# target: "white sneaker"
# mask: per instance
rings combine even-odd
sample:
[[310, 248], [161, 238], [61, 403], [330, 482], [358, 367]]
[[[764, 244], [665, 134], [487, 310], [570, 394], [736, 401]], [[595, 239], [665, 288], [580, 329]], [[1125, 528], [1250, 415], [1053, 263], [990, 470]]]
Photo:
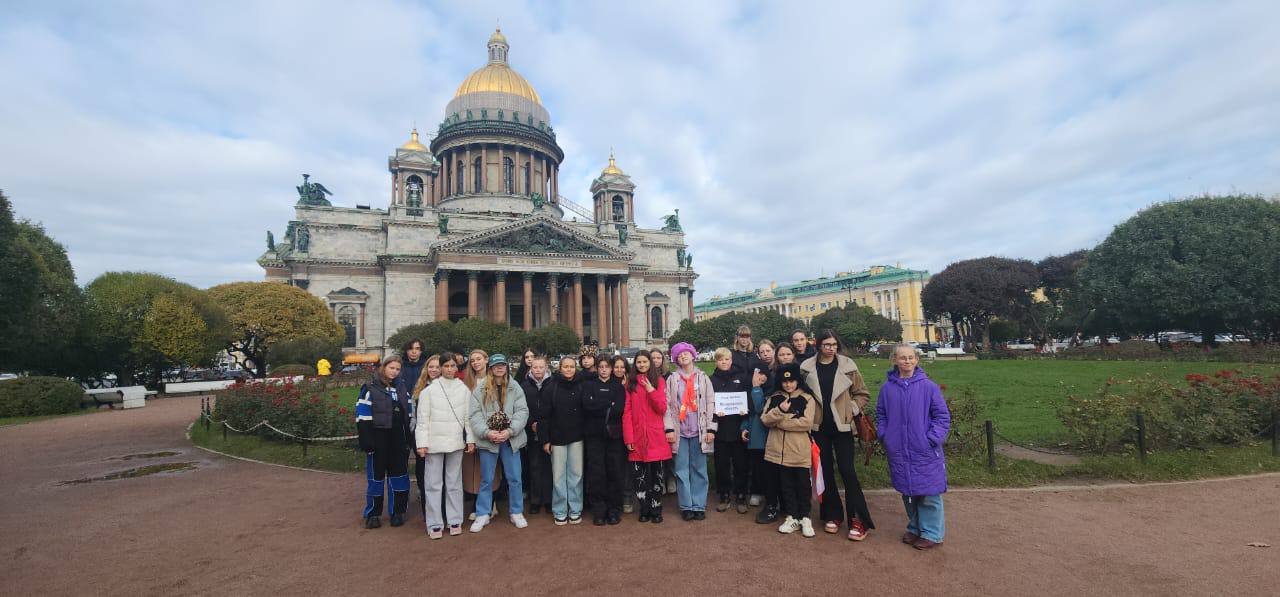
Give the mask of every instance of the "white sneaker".
[[528, 523], [523, 514], [518, 513], [510, 515], [510, 519], [513, 525], [518, 529], [522, 529], [527, 527]]
[[800, 525], [803, 537], [811, 538], [816, 535], [811, 519], [807, 517], [805, 517], [800, 520]]
[[762, 496], [758, 494], [752, 494], [749, 499], [749, 506], [753, 507], [757, 507], [761, 505], [762, 500]]
[[486, 515], [487, 516], [477, 516], [470, 527], [470, 532], [477, 533], [481, 531], [490, 521], [490, 516]]
[[[492, 507], [491, 516], [495, 516], [499, 514], [500, 510], [496, 503]], [[468, 520], [472, 521], [476, 520], [477, 515], [473, 510], [468, 516]]]
[[783, 523], [779, 526], [778, 531], [784, 534], [789, 534], [801, 529], [801, 522], [797, 521], [791, 516], [787, 516]]

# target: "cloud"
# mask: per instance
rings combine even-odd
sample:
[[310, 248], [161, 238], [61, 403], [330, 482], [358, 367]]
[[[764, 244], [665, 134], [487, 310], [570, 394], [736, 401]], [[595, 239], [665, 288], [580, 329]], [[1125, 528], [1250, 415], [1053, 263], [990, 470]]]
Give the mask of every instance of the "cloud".
[[375, 0], [357, 6], [335, 2], [100, 5], [91, 2], [27, 6], [0, 17], [0, 78], [7, 95], [0, 105], [0, 182], [22, 216], [41, 221], [67, 247], [82, 282], [111, 269], [151, 269], [201, 286], [262, 276], [256, 264], [268, 228], [280, 235], [291, 214], [300, 172], [308, 172], [335, 192], [337, 203], [385, 205], [389, 184], [384, 161], [412, 124], [433, 131], [458, 81], [484, 62], [484, 42], [498, 17], [511, 43], [511, 62], [541, 93], [566, 152], [561, 191], [582, 204], [611, 147], [637, 185], [637, 214], [649, 226], [678, 206], [699, 274], [699, 297], [891, 262], [936, 272], [955, 260], [992, 254], [1034, 258], [1091, 246], [1136, 210], [1155, 201], [1204, 192], [1280, 191], [1280, 53], [1269, 27], [1280, 15], [1275, 3], [1172, 4], [1151, 6], [1075, 3], [912, 4], [669, 2], [612, 5], [547, 2], [423, 4]]

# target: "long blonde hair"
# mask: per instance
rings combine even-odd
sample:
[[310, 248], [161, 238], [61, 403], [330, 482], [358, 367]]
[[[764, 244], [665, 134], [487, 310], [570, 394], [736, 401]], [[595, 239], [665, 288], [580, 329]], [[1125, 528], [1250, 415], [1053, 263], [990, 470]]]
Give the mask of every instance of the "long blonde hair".
[[483, 402], [486, 406], [497, 402], [499, 410], [505, 409], [505, 396], [508, 385], [511, 379], [511, 367], [507, 365], [507, 374], [500, 379], [495, 375], [491, 373], [487, 374], [484, 381]]
[[[732, 350], [743, 350], [747, 352], [751, 352], [755, 350], [755, 346], [752, 340], [751, 335], [752, 332], [750, 326], [743, 324], [737, 328], [732, 348]], [[745, 349], [740, 348], [742, 341], [741, 339], [745, 333], [746, 340]]]
[[[468, 355], [465, 365], [465, 373], [463, 377], [463, 382], [470, 390], [474, 390], [478, 382], [482, 379], [487, 376], [488, 368], [488, 353], [481, 349], [473, 349]], [[484, 368], [482, 373], [476, 374], [471, 364], [471, 357], [478, 353], [484, 358]]]
[[427, 357], [423, 362], [423, 366], [420, 374], [413, 389], [412, 394], [416, 401], [420, 393], [433, 381], [430, 377], [428, 372], [431, 361], [437, 361], [437, 366], [439, 366], [440, 354], [434, 354]]

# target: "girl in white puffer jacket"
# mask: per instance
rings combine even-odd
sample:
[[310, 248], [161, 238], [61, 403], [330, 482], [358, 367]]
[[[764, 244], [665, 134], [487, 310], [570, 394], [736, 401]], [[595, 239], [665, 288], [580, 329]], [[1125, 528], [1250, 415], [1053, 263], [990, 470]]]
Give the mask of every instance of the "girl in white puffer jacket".
[[[426, 468], [426, 525], [429, 536], [434, 540], [443, 537], [444, 519], [447, 515], [449, 535], [460, 535], [463, 516], [462, 454], [474, 452], [475, 443], [467, 424], [470, 414], [471, 392], [457, 376], [458, 370], [452, 354], [447, 352], [441, 355], [441, 376], [421, 391], [416, 420], [415, 436], [418, 455], [425, 458]], [[442, 483], [447, 491], [445, 512], [441, 512]]]

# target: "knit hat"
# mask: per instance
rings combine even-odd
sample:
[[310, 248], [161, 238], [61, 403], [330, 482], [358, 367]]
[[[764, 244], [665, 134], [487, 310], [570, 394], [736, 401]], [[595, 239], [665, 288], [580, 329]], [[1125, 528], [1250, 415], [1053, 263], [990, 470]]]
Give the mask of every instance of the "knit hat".
[[791, 381], [802, 382], [802, 377], [799, 364], [793, 362], [782, 365], [778, 370], [776, 376], [779, 385], [785, 381]]
[[678, 362], [679, 355], [683, 352], [690, 352], [696, 361], [697, 354], [696, 349], [690, 344], [686, 342], [679, 342], [670, 349], [670, 357], [672, 362]]
[[494, 353], [489, 359], [488, 363], [488, 367], [493, 367], [496, 365], [507, 365], [508, 363], [506, 358], [504, 354], [498, 353]]

